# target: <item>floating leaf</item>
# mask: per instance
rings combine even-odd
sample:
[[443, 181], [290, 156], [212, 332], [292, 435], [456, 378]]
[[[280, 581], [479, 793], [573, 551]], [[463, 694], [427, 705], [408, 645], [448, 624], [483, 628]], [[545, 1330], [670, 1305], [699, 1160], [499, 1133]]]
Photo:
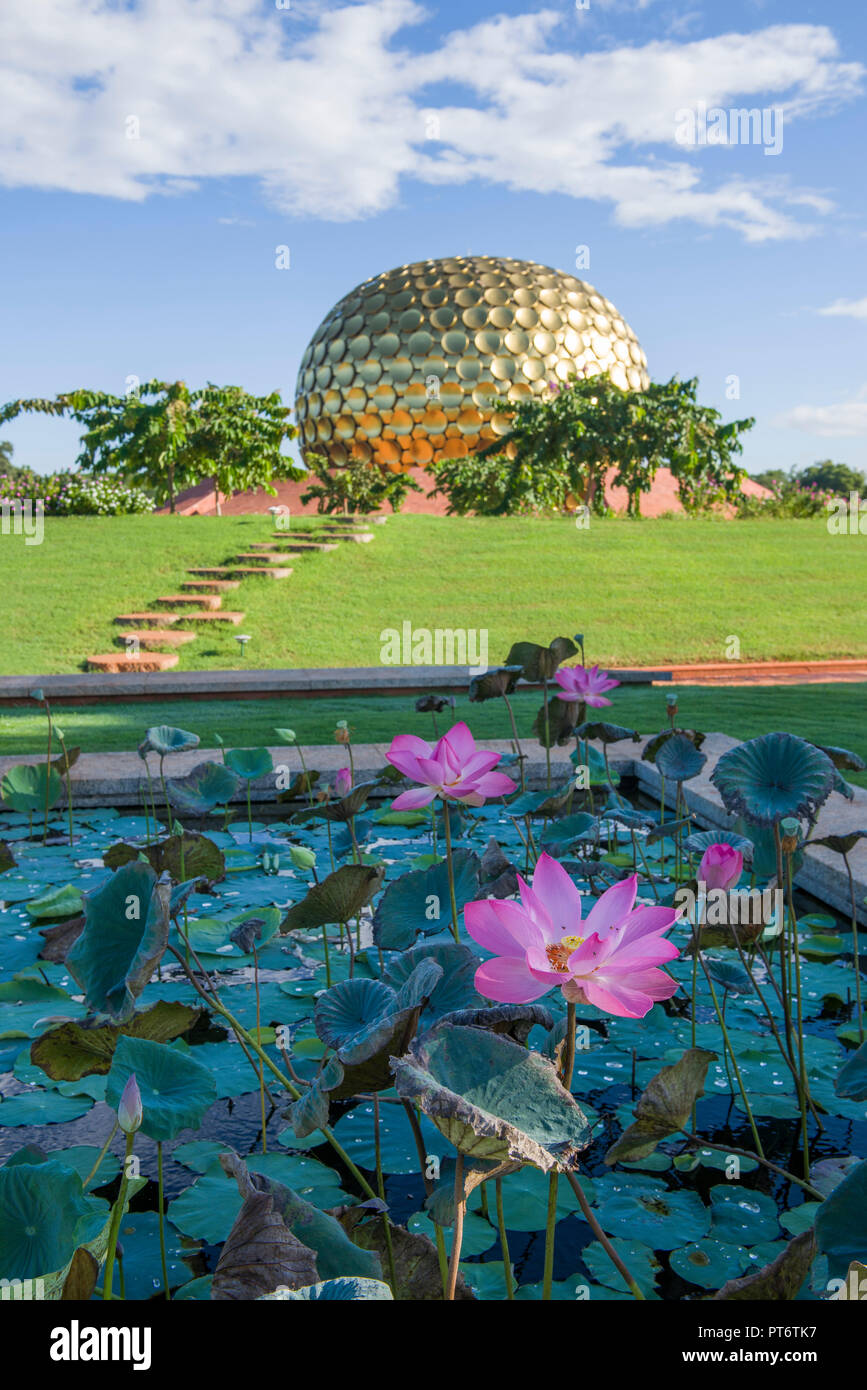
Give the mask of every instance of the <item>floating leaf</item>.
[[730, 1280], [714, 1295], [714, 1299], [723, 1301], [754, 1300], [769, 1300], [778, 1301], [795, 1299], [806, 1279], [816, 1253], [816, 1243], [813, 1231], [809, 1230], [795, 1237], [772, 1263], [742, 1278]]
[[35, 898], [29, 900], [25, 905], [28, 915], [37, 920], [45, 921], [56, 920], [81, 915], [83, 906], [82, 893], [71, 884], [50, 888]]
[[47, 789], [47, 804], [50, 809], [57, 801], [62, 791], [62, 779], [53, 766], [47, 774], [44, 762], [36, 765], [18, 764], [9, 769], [0, 781], [0, 798], [13, 811], [29, 814], [33, 812], [45, 810]]
[[123, 1022], [132, 1014], [136, 999], [147, 984], [166, 948], [169, 928], [168, 910], [170, 887], [168, 879], [159, 879], [149, 864], [135, 862], [121, 867], [97, 892], [85, 895], [85, 926], [65, 960], [69, 970], [83, 991], [90, 1007]]
[[304, 898], [290, 908], [279, 927], [281, 933], [302, 929], [312, 929], [329, 924], [344, 923], [357, 916], [381, 887], [385, 872], [385, 865], [368, 866], [351, 864], [343, 866], [312, 887]]
[[209, 760], [199, 764], [181, 779], [167, 779], [166, 785], [170, 802], [182, 811], [193, 814], [204, 815], [219, 806], [227, 804], [236, 794], [240, 786], [240, 778], [224, 763]]
[[579, 1152], [589, 1144], [589, 1128], [585, 1115], [559, 1081], [554, 1067], [537, 1053], [528, 1051], [504, 1036], [481, 1029], [441, 1023], [412, 1045], [406, 1057], [392, 1059], [398, 1095], [419, 1105], [455, 1147], [473, 1157], [499, 1160], [522, 1159], [545, 1170], [574, 1167]]
[[686, 1123], [696, 1101], [703, 1093], [708, 1066], [717, 1054], [701, 1049], [688, 1049], [676, 1064], [665, 1067], [652, 1079], [635, 1106], [634, 1121], [606, 1153], [605, 1162], [609, 1165], [619, 1161], [633, 1161], [647, 1157], [664, 1137], [681, 1129]]
[[138, 860], [142, 854], [159, 875], [167, 871], [175, 882], [183, 880], [197, 882], [202, 880], [209, 886], [223, 879], [227, 870], [224, 855], [212, 839], [193, 831], [185, 830], [182, 835], [173, 834], [158, 842], [149, 844], [132, 844], [122, 841], [111, 846], [102, 857], [106, 867], [114, 869]]
[[844, 1276], [851, 1262], [862, 1258], [867, 1247], [867, 1161], [863, 1161], [835, 1188], [822, 1204], [814, 1222], [818, 1251], [827, 1255], [830, 1277]]
[[[377, 905], [373, 920], [373, 941], [384, 950], [404, 950], [413, 945], [419, 932], [430, 933], [448, 927], [450, 920], [448, 865], [443, 861], [428, 868], [406, 872], [387, 885]], [[479, 894], [480, 861], [476, 854], [465, 849], [456, 849], [453, 854], [456, 899], [458, 912]]]
[[836, 1094], [842, 1098], [860, 1101], [867, 1099], [867, 1041], [858, 1050], [845, 1064], [835, 1079], [834, 1088]]
[[201, 1016], [202, 1011], [178, 1002], [160, 1000], [150, 1008], [132, 1017], [127, 1024], [115, 1025], [92, 1021], [85, 1024], [69, 1022], [52, 1029], [33, 1042], [30, 1052], [31, 1060], [53, 1080], [75, 1081], [88, 1074], [108, 1074], [118, 1039], [122, 1036], [143, 1038], [155, 1042], [167, 1042], [190, 1030]]
[[79, 1175], [61, 1161], [50, 1160], [36, 1164], [6, 1164], [0, 1171], [0, 1270], [4, 1279], [44, 1279], [47, 1283], [53, 1275], [61, 1288], [76, 1248], [98, 1238], [110, 1210], [106, 1201], [85, 1195]]
[[189, 1052], [183, 1052], [168, 1045], [122, 1035], [117, 1041], [106, 1088], [106, 1102], [115, 1110], [127, 1081], [134, 1074], [141, 1094], [143, 1111], [142, 1132], [156, 1141], [172, 1140], [184, 1129], [198, 1127], [205, 1112], [217, 1099], [216, 1083], [210, 1069]]

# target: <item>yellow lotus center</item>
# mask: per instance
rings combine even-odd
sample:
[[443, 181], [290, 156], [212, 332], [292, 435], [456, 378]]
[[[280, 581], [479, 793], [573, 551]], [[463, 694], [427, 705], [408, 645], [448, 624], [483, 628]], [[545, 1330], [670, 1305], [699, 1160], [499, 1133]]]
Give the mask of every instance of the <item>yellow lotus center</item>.
[[583, 943], [584, 938], [573, 935], [562, 937], [559, 943], [547, 945], [545, 949], [549, 963], [554, 970], [563, 973], [568, 973], [568, 961], [570, 954]]

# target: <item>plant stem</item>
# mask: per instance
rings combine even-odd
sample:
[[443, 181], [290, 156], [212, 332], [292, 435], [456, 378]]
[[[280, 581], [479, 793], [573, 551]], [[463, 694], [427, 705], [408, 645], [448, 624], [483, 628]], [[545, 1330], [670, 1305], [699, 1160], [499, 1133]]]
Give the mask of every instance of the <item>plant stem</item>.
[[571, 1086], [574, 1068], [576, 1037], [576, 1006], [574, 1002], [567, 1001], [567, 1014], [561, 1077], [561, 1081], [566, 1091], [571, 1090]]
[[516, 723], [512, 706], [505, 692], [503, 698], [507, 708], [511, 724], [515, 744], [519, 762], [519, 770], [521, 789], [522, 793], [526, 790], [522, 751], [517, 731]]
[[495, 1180], [496, 1208], [499, 1237], [503, 1262], [507, 1301], [514, 1301], [514, 1290], [511, 1272], [511, 1265], [504, 1213], [502, 1190], [502, 1178], [498, 1176]]
[[455, 1218], [446, 1297], [446, 1301], [454, 1301], [459, 1268], [460, 1256], [463, 1235], [464, 1215], [466, 1200], [464, 1185], [464, 1155], [459, 1149], [457, 1153], [454, 1184]]
[[126, 1137], [125, 1155], [121, 1175], [119, 1191], [112, 1210], [105, 1265], [103, 1275], [103, 1300], [108, 1301], [112, 1296], [113, 1270], [120, 1224], [126, 1201], [126, 1196], [129, 1180], [128, 1176], [129, 1160], [133, 1153], [134, 1134], [128, 1133]]
[[455, 942], [459, 943], [458, 915], [455, 890], [449, 808], [447, 802], [443, 801], [443, 805], [446, 847], [447, 867], [449, 887], [452, 930]]
[[551, 787], [550, 731], [548, 692], [548, 685], [547, 678], [543, 678], [542, 682], [544, 694], [544, 716], [545, 738], [546, 768], [546, 789], [550, 791]]
[[807, 1118], [807, 1084], [803, 1026], [800, 957], [796, 915], [793, 898], [792, 873], [792, 854], [786, 854], [786, 865], [787, 895], [794, 959], [796, 987], [798, 1050], [799, 1064], [799, 1103], [801, 1114], [801, 1125], [804, 1171], [805, 1178], [809, 1181], [810, 1173], [809, 1142]]
[[92, 1181], [108, 1151], [111, 1142], [119, 1126], [116, 1118], [114, 1124], [91, 1169], [82, 1185], [83, 1189], [86, 1190]]
[[549, 1184], [546, 1226], [543, 1283], [542, 1301], [550, 1301], [552, 1288], [555, 1244], [556, 1209], [558, 1189], [558, 1173], [556, 1169], [549, 1174]]
[[693, 1135], [685, 1130], [679, 1131], [689, 1142], [694, 1148], [707, 1148], [738, 1157], [748, 1158], [757, 1162], [770, 1171], [797, 1185], [818, 1201], [824, 1201], [826, 1196], [808, 1182], [783, 1168], [771, 1162], [758, 1153], [726, 1145], [716, 1144], [701, 1137]]
[[600, 1226], [588, 1203], [580, 1183], [574, 1174], [567, 1172], [566, 1176], [578, 1200], [584, 1218], [623, 1279], [629, 1290], [637, 1300], [644, 1301], [644, 1295], [622, 1260], [616, 1252]]
[[166, 1301], [171, 1301], [171, 1297], [167, 1265], [165, 1237], [165, 1225], [163, 1175], [163, 1161], [162, 1142], [158, 1140], [157, 1145], [159, 1234], [162, 1274]]
[[[301, 1092], [273, 1061], [238, 1020], [217, 1000], [203, 990], [187, 968], [182, 955], [170, 943], [167, 948], [179, 962], [196, 990], [209, 1006], [225, 1019], [241, 1041], [245, 1042], [269, 1068], [294, 1100], [300, 1099]], [[320, 1131], [368, 1197], [376, 1197], [376, 1193], [328, 1127], [321, 1127]]]
[[[380, 1198], [385, 1204], [385, 1184], [382, 1166], [381, 1145], [379, 1096], [374, 1094], [373, 1103], [376, 1183]], [[389, 1271], [389, 1281], [394, 1299], [398, 1298], [397, 1282], [389, 1217], [386, 1210], [382, 1215], [383, 1229], [384, 1233]]]
[[857, 1011], [857, 1024], [859, 1031], [859, 1043], [864, 1043], [864, 1030], [862, 1000], [862, 986], [860, 973], [859, 954], [858, 926], [854, 882], [848, 855], [844, 852], [843, 857], [847, 872], [849, 885], [852, 916], [853, 957], [855, 980]]
[[705, 961], [699, 952], [696, 952], [705, 975], [711, 994], [715, 1010], [719, 1019], [725, 1047], [730, 1055], [743, 1102], [744, 1108], [748, 1118], [758, 1154], [764, 1158], [764, 1154], [753, 1114], [733, 1049], [728, 1034], [724, 1019], [719, 1007], [712, 979]]

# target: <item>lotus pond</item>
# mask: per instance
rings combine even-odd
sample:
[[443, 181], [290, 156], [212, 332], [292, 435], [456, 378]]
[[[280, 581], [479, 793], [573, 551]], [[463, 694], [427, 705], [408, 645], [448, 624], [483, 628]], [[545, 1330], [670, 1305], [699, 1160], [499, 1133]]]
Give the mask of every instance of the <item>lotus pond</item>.
[[[475, 698], [505, 697], [534, 660], [563, 693], [544, 698], [538, 730], [542, 746], [574, 741], [575, 776], [537, 791], [523, 790], [523, 751], [486, 755], [463, 724], [431, 742], [399, 734], [379, 775], [358, 782], [346, 729], [348, 768], [329, 789], [308, 765], [264, 807], [248, 798], [252, 781], [275, 772], [267, 749], [237, 749], [175, 780], [171, 755], [198, 740], [178, 729], [149, 729], [142, 745], [142, 810], [77, 810], [66, 795], [74, 750], [3, 779], [0, 837], [0, 1275], [21, 1297], [83, 1299], [695, 1300], [715, 1297], [816, 1300], [845, 1296], [848, 1270], [867, 1255], [867, 1073], [856, 918], [842, 920], [797, 892], [797, 873], [820, 806], [850, 793], [840, 771], [852, 756], [779, 733], [748, 741], [720, 759], [712, 777], [733, 819], [731, 832], [703, 831], [687, 813], [689, 783], [704, 766], [701, 733], [669, 724], [641, 749], [674, 791], [674, 810], [647, 804], [610, 767], [606, 746], [635, 732], [584, 718], [603, 699], [604, 674], [561, 664], [572, 652], [519, 645], [509, 665], [484, 677]], [[763, 887], [779, 890], [773, 911], [745, 925], [713, 917], [712, 891], [732, 900]], [[847, 861], [858, 835], [823, 841]]]

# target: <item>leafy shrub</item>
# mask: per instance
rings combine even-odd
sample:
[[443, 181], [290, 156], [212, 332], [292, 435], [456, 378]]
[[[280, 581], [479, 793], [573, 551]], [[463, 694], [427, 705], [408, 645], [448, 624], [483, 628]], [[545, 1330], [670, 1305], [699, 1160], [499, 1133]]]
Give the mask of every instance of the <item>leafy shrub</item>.
[[312, 455], [308, 457], [309, 473], [319, 481], [310, 486], [301, 498], [303, 505], [316, 498], [318, 513], [354, 512], [367, 513], [380, 509], [387, 501], [395, 513], [400, 510], [409, 491], [421, 492], [421, 488], [405, 473], [394, 473], [378, 465], [354, 459], [344, 466], [334, 467], [321, 455]]
[[796, 519], [827, 515], [827, 505], [832, 496], [829, 492], [821, 491], [815, 486], [804, 486], [793, 476], [773, 480], [765, 485], [771, 487], [772, 497], [758, 498], [742, 493], [737, 502], [737, 516], [742, 519], [766, 518], [779, 519]]
[[128, 486], [119, 478], [95, 477], [82, 473], [63, 472], [49, 475], [39, 475], [24, 469], [16, 471], [16, 476], [0, 475], [0, 501], [42, 500], [45, 516], [90, 515], [106, 516], [150, 512], [153, 508], [152, 500], [143, 489]]

